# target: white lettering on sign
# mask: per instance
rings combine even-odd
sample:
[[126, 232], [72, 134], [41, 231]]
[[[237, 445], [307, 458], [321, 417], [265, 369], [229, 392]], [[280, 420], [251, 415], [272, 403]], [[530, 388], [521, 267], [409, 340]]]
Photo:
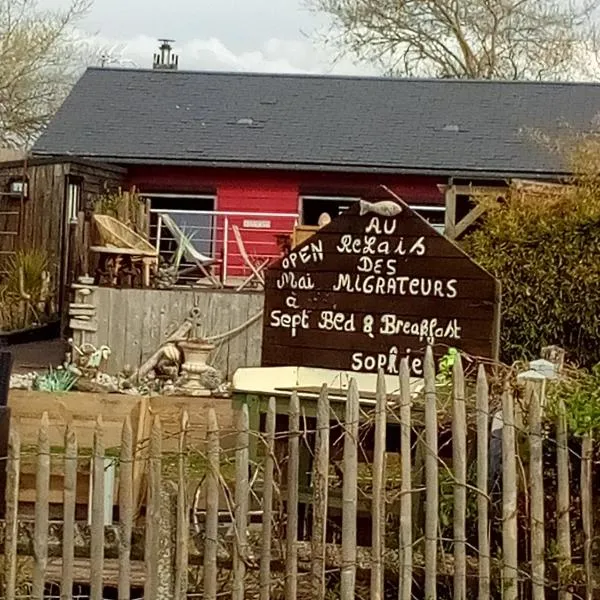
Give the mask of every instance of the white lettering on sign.
[[347, 315], [340, 312], [326, 310], [320, 312], [320, 318], [317, 327], [322, 330], [328, 331], [349, 332], [356, 332], [355, 319], [355, 315], [353, 314]]
[[298, 329], [309, 329], [309, 310], [304, 309], [298, 313], [285, 313], [280, 310], [273, 310], [270, 314], [270, 326], [276, 328], [282, 328], [289, 329], [291, 333], [291, 338], [296, 337]]
[[299, 265], [313, 263], [321, 263], [324, 257], [323, 246], [322, 239], [315, 242], [311, 242], [299, 250], [292, 252], [282, 260], [282, 268], [285, 270], [294, 269]]
[[452, 299], [457, 297], [457, 279], [433, 279], [404, 276], [386, 277], [374, 275], [363, 276], [344, 273], [338, 273], [336, 282], [333, 286], [333, 291], [350, 293], [384, 295], [435, 297]]
[[[373, 354], [361, 352], [356, 352], [352, 354], [351, 361], [351, 370], [356, 371], [376, 372], [381, 368], [386, 374], [395, 375], [399, 374], [399, 369], [401, 360], [399, 357], [399, 351], [397, 346], [392, 346], [387, 353], [379, 353]], [[406, 357], [409, 361], [409, 367], [412, 374], [418, 376], [423, 376], [423, 363], [422, 358], [411, 356], [411, 349], [406, 349]]]
[[369, 223], [365, 229], [365, 233], [369, 234], [374, 233], [378, 235], [392, 235], [395, 233], [397, 225], [397, 220], [390, 218], [385, 218], [381, 219], [377, 215], [371, 218]]
[[243, 228], [254, 229], [271, 229], [271, 220], [260, 220], [244, 219], [243, 222]]
[[367, 256], [362, 256], [358, 258], [357, 269], [359, 272], [370, 273], [377, 275], [395, 276], [397, 272], [397, 259], [390, 259], [378, 258], [374, 259]]
[[434, 344], [436, 339], [461, 339], [461, 328], [458, 323], [458, 319], [451, 319], [443, 326], [436, 318], [424, 319], [417, 321], [406, 320], [394, 314], [383, 314], [380, 318], [380, 324], [379, 331], [380, 335], [393, 336], [401, 335], [418, 337], [419, 341], [426, 341], [430, 344]]
[[276, 285], [278, 289], [288, 288], [294, 290], [311, 290], [315, 288], [315, 285], [310, 274], [311, 273], [298, 274], [294, 272], [284, 272], [277, 278]]

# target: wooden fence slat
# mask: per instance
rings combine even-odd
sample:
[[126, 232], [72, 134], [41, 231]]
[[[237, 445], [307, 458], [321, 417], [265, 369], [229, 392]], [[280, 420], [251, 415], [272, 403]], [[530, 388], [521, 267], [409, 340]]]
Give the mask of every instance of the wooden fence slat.
[[542, 428], [542, 415], [543, 397], [545, 393], [545, 385], [543, 380], [542, 383], [531, 389], [529, 408], [529, 432], [530, 466], [529, 470], [530, 478], [530, 496], [531, 500], [530, 509], [531, 561], [532, 589], [532, 600], [545, 600], [545, 571], [544, 556], [545, 552], [544, 529], [544, 502]]
[[503, 558], [502, 595], [503, 600], [518, 600], [518, 554], [517, 521], [517, 495], [518, 489], [516, 465], [516, 441], [515, 420], [514, 397], [506, 381], [502, 396], [502, 415], [503, 419], [502, 436], [502, 517], [503, 521], [502, 534]]
[[386, 517], [385, 510], [385, 463], [386, 441], [387, 411], [387, 396], [384, 372], [380, 369], [377, 377], [376, 400], [375, 429], [374, 458], [373, 463], [372, 520], [372, 557], [370, 598], [374, 600], [383, 600], [383, 581], [384, 530]]
[[459, 353], [453, 368], [453, 403], [452, 440], [454, 481], [454, 501], [453, 520], [454, 542], [454, 590], [453, 599], [458, 600], [466, 600], [466, 524], [467, 490], [467, 427], [465, 397], [465, 382], [461, 357]]
[[327, 385], [322, 385], [317, 405], [316, 434], [313, 479], [314, 483], [313, 492], [313, 513], [311, 546], [312, 562], [312, 576], [311, 580], [313, 590], [312, 597], [316, 600], [323, 600], [325, 596], [325, 570], [326, 534], [328, 495], [330, 427], [330, 411]]
[[274, 463], [276, 415], [276, 398], [271, 397], [268, 404], [266, 420], [266, 452], [264, 470], [264, 484], [262, 506], [263, 510], [261, 550], [259, 580], [259, 600], [269, 600], [271, 583], [271, 551], [273, 516]]
[[44, 412], [41, 421], [38, 437], [36, 487], [34, 550], [34, 565], [31, 596], [33, 600], [43, 600], [48, 556], [49, 497], [50, 471], [49, 419], [48, 413]]
[[592, 552], [592, 538], [593, 534], [592, 527], [593, 522], [592, 489], [592, 467], [593, 439], [591, 434], [585, 434], [582, 441], [581, 478], [581, 501], [582, 521], [584, 537], [584, 560], [585, 580], [586, 584], [585, 589], [585, 600], [592, 600], [594, 589], [593, 573]]
[[72, 598], [73, 588], [75, 520], [78, 456], [78, 446], [75, 432], [69, 424], [65, 432], [65, 450], [63, 496], [63, 531], [61, 599], [68, 600]]
[[18, 432], [15, 428], [11, 428], [9, 435], [6, 492], [5, 537], [4, 555], [5, 585], [5, 594], [6, 600], [15, 600], [16, 594], [17, 562], [18, 528], [18, 513], [21, 457], [21, 444]]
[[556, 423], [557, 439], [557, 543], [559, 567], [559, 600], [572, 600], [572, 595], [568, 590], [565, 580], [565, 570], [571, 563], [570, 512], [571, 499], [570, 492], [568, 433], [564, 400], [559, 397]]
[[178, 445], [178, 475], [177, 498], [176, 537], [174, 596], [175, 600], [183, 600], [187, 598], [188, 578], [188, 566], [189, 550], [188, 546], [189, 532], [189, 522], [187, 492], [186, 463], [187, 439], [189, 424], [189, 414], [184, 410], [181, 415]]
[[342, 530], [342, 563], [340, 583], [341, 590], [340, 595], [340, 600], [354, 600], [355, 596], [357, 541], [358, 469], [358, 439], [360, 407], [359, 402], [359, 393], [356, 379], [351, 379], [346, 402], [346, 410], [344, 426], [343, 487]]
[[480, 365], [478, 371], [476, 390], [477, 430], [477, 487], [479, 491], [477, 501], [479, 562], [478, 600], [490, 600], [490, 551], [489, 518], [488, 483], [489, 467], [489, 408], [488, 385], [484, 366]]
[[208, 471], [206, 481], [206, 515], [204, 569], [204, 599], [209, 600], [217, 600], [217, 563], [219, 487], [220, 475], [219, 452], [219, 433], [218, 424], [214, 408], [210, 408], [208, 413], [207, 436]]
[[131, 568], [130, 564], [134, 506], [133, 485], [133, 434], [131, 420], [129, 416], [124, 421], [122, 428], [120, 456], [119, 471], [119, 565], [118, 596], [119, 600], [129, 600], [131, 595]]
[[90, 575], [91, 600], [102, 600], [103, 596], [104, 552], [104, 532], [105, 516], [104, 512], [105, 494], [104, 472], [105, 468], [105, 457], [102, 416], [98, 416], [96, 423], [94, 434], [92, 465], [93, 470], [92, 485], [91, 518]]
[[297, 546], [298, 534], [299, 466], [300, 409], [298, 394], [294, 391], [291, 396], [289, 407], [289, 424], [287, 486], [287, 512], [286, 539], [285, 596], [285, 600], [297, 600], [298, 553]]
[[402, 473], [400, 507], [400, 538], [399, 542], [400, 552], [400, 567], [399, 600], [412, 600], [412, 499], [411, 495], [412, 487], [412, 463], [411, 454], [412, 450], [411, 435], [411, 399], [409, 366], [408, 359], [404, 358], [401, 362], [400, 371], [400, 389], [401, 401], [400, 408], [401, 438], [401, 469]]
[[160, 539], [162, 466], [162, 429], [160, 419], [156, 414], [151, 427], [148, 454], [148, 478], [145, 529], [145, 563], [146, 579], [144, 596], [145, 600], [159, 600], [159, 580], [158, 576], [160, 559]]
[[425, 354], [424, 372], [425, 398], [425, 434], [426, 452], [425, 463], [426, 497], [425, 544], [425, 600], [435, 600], [437, 596], [437, 538], [439, 523], [439, 491], [438, 468], [438, 439], [437, 416], [437, 401], [435, 385], [435, 367], [432, 349], [429, 345]]
[[249, 499], [249, 416], [248, 405], [244, 403], [238, 413], [237, 431], [236, 454], [235, 513], [235, 520], [236, 542], [233, 549], [233, 575], [232, 600], [244, 600], [245, 594], [245, 582], [246, 566], [245, 561], [247, 557], [248, 546], [247, 535]]

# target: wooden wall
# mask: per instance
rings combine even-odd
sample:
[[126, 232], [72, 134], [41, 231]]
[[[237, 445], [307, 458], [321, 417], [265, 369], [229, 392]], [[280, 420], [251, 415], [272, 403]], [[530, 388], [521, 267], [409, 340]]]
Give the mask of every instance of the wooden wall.
[[[136, 368], [158, 349], [160, 345], [183, 321], [193, 306], [199, 306], [203, 316], [203, 334], [208, 337], [223, 334], [241, 325], [263, 310], [264, 298], [262, 292], [238, 292], [223, 290], [157, 290], [94, 288], [93, 302], [97, 308], [98, 331], [88, 340], [96, 345], [108, 345], [111, 349], [108, 371], [116, 375], [126, 364]], [[229, 377], [240, 367], [260, 365], [262, 337], [262, 319], [259, 319], [241, 332], [222, 342], [216, 342], [210, 363]]]

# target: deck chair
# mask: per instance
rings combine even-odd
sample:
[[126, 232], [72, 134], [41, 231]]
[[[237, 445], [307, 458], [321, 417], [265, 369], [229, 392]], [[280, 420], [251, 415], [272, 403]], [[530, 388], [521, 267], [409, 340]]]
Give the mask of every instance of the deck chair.
[[238, 225], [232, 225], [232, 228], [239, 253], [242, 258], [251, 271], [250, 275], [243, 281], [241, 285], [236, 288], [236, 291], [240, 291], [254, 279], [256, 279], [258, 283], [264, 286], [265, 280], [262, 273], [269, 263], [271, 259], [267, 258], [263, 260], [256, 266], [250, 259], [247, 252]]
[[171, 216], [165, 213], [159, 213], [162, 222], [167, 228], [180, 249], [185, 260], [192, 264], [199, 269], [206, 278], [210, 280], [215, 287], [222, 287], [222, 283], [210, 272], [208, 268], [218, 262], [218, 261], [198, 251], [190, 240], [174, 221]]

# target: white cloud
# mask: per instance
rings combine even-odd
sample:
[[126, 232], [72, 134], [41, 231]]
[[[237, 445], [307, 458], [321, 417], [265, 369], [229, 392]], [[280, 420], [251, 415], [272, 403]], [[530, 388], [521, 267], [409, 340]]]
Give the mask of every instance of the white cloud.
[[[373, 74], [373, 70], [369, 66], [356, 64], [349, 59], [336, 60], [323, 49], [317, 47], [308, 39], [287, 40], [276, 38], [267, 39], [256, 49], [235, 51], [224, 42], [216, 37], [205, 39], [192, 39], [182, 43], [175, 43], [174, 50], [179, 57], [179, 69], [304, 73]], [[94, 60], [99, 64], [101, 53], [109, 55], [113, 63], [144, 68], [151, 67], [153, 54], [157, 51], [158, 43], [156, 39], [144, 35], [140, 35], [127, 40], [119, 40], [101, 36], [88, 37], [81, 35], [95, 56]]]

